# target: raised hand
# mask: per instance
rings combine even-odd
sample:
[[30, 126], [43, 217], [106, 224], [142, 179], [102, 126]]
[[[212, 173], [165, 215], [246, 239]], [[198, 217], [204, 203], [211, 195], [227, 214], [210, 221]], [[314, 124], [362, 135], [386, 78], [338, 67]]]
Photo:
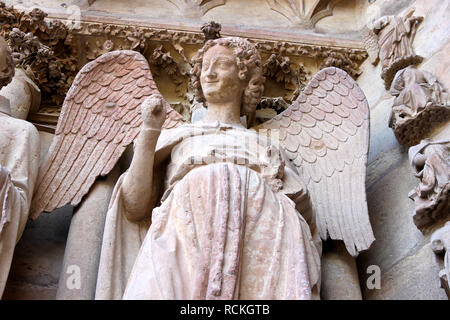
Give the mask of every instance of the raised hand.
[[151, 129], [160, 130], [166, 118], [166, 113], [165, 102], [162, 96], [158, 94], [153, 94], [144, 101], [141, 106], [141, 114], [143, 122], [143, 129]]

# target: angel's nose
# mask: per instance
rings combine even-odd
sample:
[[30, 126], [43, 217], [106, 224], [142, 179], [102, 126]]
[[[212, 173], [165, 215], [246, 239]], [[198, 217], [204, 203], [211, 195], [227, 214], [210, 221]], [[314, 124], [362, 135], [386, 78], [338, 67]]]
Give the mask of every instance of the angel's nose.
[[213, 65], [211, 65], [204, 71], [205, 73], [205, 77], [208, 79], [213, 79], [217, 77], [217, 74]]

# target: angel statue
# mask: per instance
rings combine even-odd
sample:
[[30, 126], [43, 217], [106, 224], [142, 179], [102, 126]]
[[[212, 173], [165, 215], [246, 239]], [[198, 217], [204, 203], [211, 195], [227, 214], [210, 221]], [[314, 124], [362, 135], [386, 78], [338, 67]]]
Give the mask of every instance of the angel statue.
[[369, 110], [365, 96], [352, 78], [342, 70], [330, 66], [317, 73], [295, 102], [284, 112], [257, 127], [253, 127], [256, 107], [263, 93], [264, 83], [261, 58], [255, 46], [243, 38], [228, 37], [207, 41], [193, 59], [192, 81], [196, 96], [207, 108], [204, 119], [187, 124], [165, 101], [155, 86], [146, 59], [138, 53], [130, 51], [112, 51], [85, 66], [77, 76], [65, 100], [53, 143], [41, 172], [33, 212], [35, 216], [68, 203], [77, 204], [98, 175], [106, 175], [118, 160], [127, 144], [134, 141], [134, 154], [128, 169], [119, 178], [114, 189], [105, 221], [95, 295], [95, 299], [319, 299], [321, 278], [321, 238], [343, 240], [349, 253], [354, 256], [369, 248], [374, 239], [368, 216], [365, 194], [365, 177], [368, 147]]
[[21, 115], [25, 118], [29, 110], [22, 110], [24, 105], [30, 105], [31, 99], [24, 87], [18, 86], [19, 80], [14, 85], [16, 98], [12, 103], [2, 94], [12, 91], [7, 87], [13, 79], [15, 72], [15, 68], [9, 47], [4, 39], [0, 36], [0, 89], [5, 88], [0, 94], [0, 298], [2, 297], [8, 277], [15, 247], [23, 232], [27, 221], [35, 183], [38, 173], [40, 157], [40, 139], [37, 129], [31, 124], [14, 116]]

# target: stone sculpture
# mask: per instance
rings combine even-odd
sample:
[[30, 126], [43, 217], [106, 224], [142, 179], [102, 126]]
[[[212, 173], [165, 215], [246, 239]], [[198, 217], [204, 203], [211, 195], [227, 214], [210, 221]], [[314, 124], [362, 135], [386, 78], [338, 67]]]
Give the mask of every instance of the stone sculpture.
[[[22, 234], [26, 224], [34, 186], [38, 172], [40, 152], [39, 135], [35, 127], [26, 121], [14, 118], [11, 114], [20, 112], [14, 109], [15, 105], [10, 106], [8, 98], [0, 96], [0, 263], [0, 297], [2, 296], [8, 276], [15, 246]], [[0, 89], [7, 85], [12, 80], [15, 70], [10, 50], [4, 39], [0, 37]]]
[[393, 129], [396, 136], [399, 142], [406, 145], [412, 145], [416, 144], [429, 132], [432, 127], [430, 124], [446, 121], [450, 119], [450, 102], [448, 92], [436, 78], [434, 75], [426, 71], [422, 71], [410, 66], [398, 72], [393, 80], [390, 92], [395, 98], [389, 122], [389, 126]]
[[41, 92], [37, 85], [35, 84], [21, 68], [16, 68], [14, 76], [10, 84], [0, 90], [0, 95], [8, 99], [9, 100], [12, 114], [11, 115], [15, 118], [26, 120], [29, 112], [37, 112], [41, 102]]
[[239, 38], [223, 38], [208, 41], [195, 57], [192, 78], [197, 100], [208, 107], [204, 119], [189, 125], [169, 107], [157, 90], [144, 57], [135, 52], [121, 51], [107, 53], [81, 70], [67, 96], [53, 143], [40, 176], [32, 211], [35, 218], [43, 210], [50, 211], [67, 203], [77, 204], [98, 175], [107, 174], [117, 161], [127, 144], [135, 140], [134, 155], [129, 169], [119, 178], [112, 196], [105, 224], [96, 291], [96, 299], [265, 299], [319, 299], [321, 238], [343, 240], [349, 253], [354, 256], [369, 248], [374, 239], [368, 216], [365, 194], [365, 177], [368, 147], [369, 108], [364, 95], [352, 78], [342, 70], [330, 66], [317, 73], [292, 106], [278, 116], [254, 128], [255, 110], [264, 88], [261, 59], [257, 50], [249, 41]]
[[450, 140], [433, 141], [425, 138], [419, 145], [414, 146], [409, 149], [409, 159], [415, 175], [421, 182], [410, 192], [409, 196], [415, 203], [415, 209], [413, 213], [413, 218], [415, 223], [418, 227], [422, 227], [448, 214], [449, 207], [450, 171]]
[[441, 287], [445, 290], [448, 297], [450, 300], [450, 252], [450, 222], [447, 222], [443, 227], [434, 232], [430, 239], [431, 245], [433, 252], [440, 255], [444, 254], [444, 268], [439, 272], [439, 276], [441, 281]]
[[382, 66], [382, 72], [381, 76], [385, 83], [386, 90], [389, 90], [392, 80], [395, 76], [396, 72], [410, 65], [413, 65], [421, 62], [423, 58], [415, 54], [412, 45], [418, 24], [423, 21], [423, 17], [413, 16], [415, 9], [413, 8], [406, 12], [403, 16], [383, 16], [374, 22], [371, 29], [365, 31], [364, 35], [365, 43], [371, 56], [371, 62], [376, 63], [375, 53], [379, 56]]

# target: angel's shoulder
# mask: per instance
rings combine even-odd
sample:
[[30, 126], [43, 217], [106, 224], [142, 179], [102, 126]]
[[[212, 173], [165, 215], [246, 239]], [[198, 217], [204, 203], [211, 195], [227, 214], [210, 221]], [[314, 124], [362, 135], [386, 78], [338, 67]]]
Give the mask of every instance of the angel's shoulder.
[[2, 118], [2, 128], [7, 131], [25, 134], [31, 136], [39, 136], [39, 135], [38, 131], [34, 125], [27, 121], [20, 119], [15, 118], [10, 116], [5, 116], [7, 117]]

